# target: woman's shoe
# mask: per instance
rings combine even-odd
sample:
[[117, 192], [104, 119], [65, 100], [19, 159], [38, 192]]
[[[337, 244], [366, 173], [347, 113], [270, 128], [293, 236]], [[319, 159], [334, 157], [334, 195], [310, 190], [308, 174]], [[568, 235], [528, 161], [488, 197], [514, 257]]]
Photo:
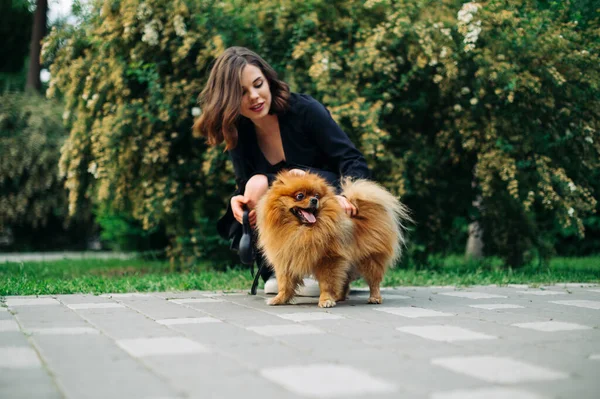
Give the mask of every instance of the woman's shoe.
[[[317, 281], [310, 277], [308, 277], [303, 279], [304, 285], [297, 288], [296, 293], [297, 296], [308, 297], [320, 297], [320, 291], [319, 286]], [[278, 287], [276, 277], [272, 276], [265, 282], [264, 289], [264, 294], [278, 294]]]

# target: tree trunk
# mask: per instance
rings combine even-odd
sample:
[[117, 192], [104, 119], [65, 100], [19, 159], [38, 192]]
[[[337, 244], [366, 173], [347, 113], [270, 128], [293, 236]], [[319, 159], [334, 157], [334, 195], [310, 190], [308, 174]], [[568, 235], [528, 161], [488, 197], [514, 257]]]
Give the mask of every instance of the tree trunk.
[[[479, 259], [483, 258], [483, 249], [484, 245], [483, 240], [483, 231], [477, 219], [469, 224], [469, 234], [465, 251], [465, 257], [468, 259]], [[477, 195], [476, 198], [472, 202], [473, 207], [481, 211], [481, 205], [482, 199], [481, 195]], [[472, 186], [475, 190], [477, 186], [476, 171], [477, 165], [474, 166], [473, 173]]]
[[479, 259], [483, 258], [483, 242], [482, 238], [483, 232], [476, 220], [469, 225], [469, 235], [466, 246], [465, 254], [466, 258], [475, 259]]
[[40, 58], [41, 48], [41, 42], [46, 34], [46, 27], [48, 4], [48, 0], [37, 0], [30, 46], [29, 60], [29, 64], [26, 84], [25, 87], [26, 90], [34, 90], [39, 92], [41, 88], [40, 74], [41, 68]]

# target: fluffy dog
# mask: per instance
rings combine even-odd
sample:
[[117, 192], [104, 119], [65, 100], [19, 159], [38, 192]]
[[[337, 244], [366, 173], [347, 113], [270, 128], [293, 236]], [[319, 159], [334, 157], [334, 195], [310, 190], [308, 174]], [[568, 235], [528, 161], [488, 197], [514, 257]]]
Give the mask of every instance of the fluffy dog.
[[258, 203], [257, 210], [258, 245], [275, 272], [279, 290], [278, 294], [266, 303], [270, 305], [286, 304], [292, 299], [298, 286], [306, 275], [314, 275], [320, 286], [319, 307], [333, 307], [348, 296], [350, 282], [362, 275], [371, 289], [368, 304], [382, 304], [380, 287], [385, 271], [399, 259], [404, 242], [404, 222], [410, 220], [407, 209], [391, 193], [372, 181], [346, 179], [342, 185], [342, 194], [359, 210], [355, 217], [348, 217], [336, 199], [334, 189], [320, 176], [310, 173], [300, 176], [283, 171]]

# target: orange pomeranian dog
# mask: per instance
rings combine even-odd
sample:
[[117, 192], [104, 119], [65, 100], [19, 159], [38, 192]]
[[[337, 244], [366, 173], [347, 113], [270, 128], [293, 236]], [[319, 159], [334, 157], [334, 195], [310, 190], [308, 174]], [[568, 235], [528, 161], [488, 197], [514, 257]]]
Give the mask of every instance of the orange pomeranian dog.
[[376, 183], [365, 180], [351, 181], [347, 178], [342, 185], [343, 194], [358, 210], [357, 215], [351, 218], [344, 211], [336, 198], [334, 189], [320, 176], [309, 173], [300, 176], [289, 172], [282, 172], [259, 202], [257, 209], [258, 244], [275, 273], [278, 285], [278, 294], [267, 302], [271, 306], [285, 304], [292, 299], [298, 286], [306, 275], [314, 275], [320, 286], [319, 307], [334, 307], [337, 301], [343, 301], [348, 295], [350, 282], [362, 275], [370, 287], [369, 304], [381, 304], [380, 284], [387, 269], [399, 259], [404, 241], [404, 222], [410, 220], [407, 209], [393, 195]]

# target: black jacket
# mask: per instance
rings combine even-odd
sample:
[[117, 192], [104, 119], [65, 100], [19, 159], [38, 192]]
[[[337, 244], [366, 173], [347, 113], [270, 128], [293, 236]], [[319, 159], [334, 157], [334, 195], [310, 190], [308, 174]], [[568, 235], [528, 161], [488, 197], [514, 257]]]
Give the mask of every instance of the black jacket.
[[[347, 135], [332, 118], [328, 110], [320, 103], [308, 95], [291, 93], [289, 100], [289, 109], [278, 117], [283, 148], [286, 160], [273, 166], [268, 162], [259, 148], [254, 125], [249, 119], [241, 117], [238, 126], [238, 145], [228, 152], [234, 166], [237, 188], [233, 195], [243, 194], [247, 181], [256, 174], [265, 174], [271, 184], [280, 170], [298, 168], [316, 173], [325, 178], [330, 184], [339, 189], [341, 177], [370, 178], [370, 172], [363, 156], [350, 140]], [[240, 225], [234, 218], [229, 204], [226, 214], [220, 219], [217, 226], [220, 235], [226, 239], [232, 239]]]

